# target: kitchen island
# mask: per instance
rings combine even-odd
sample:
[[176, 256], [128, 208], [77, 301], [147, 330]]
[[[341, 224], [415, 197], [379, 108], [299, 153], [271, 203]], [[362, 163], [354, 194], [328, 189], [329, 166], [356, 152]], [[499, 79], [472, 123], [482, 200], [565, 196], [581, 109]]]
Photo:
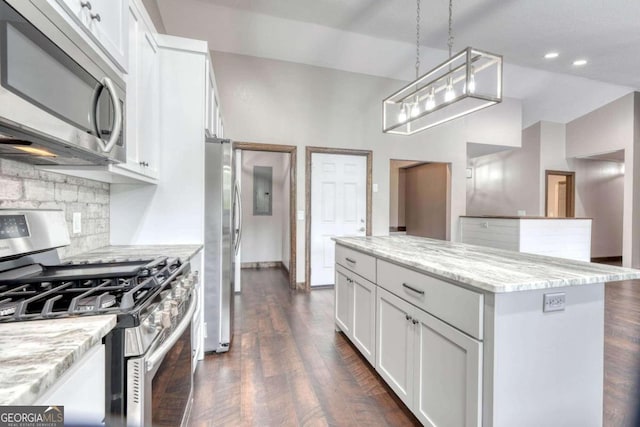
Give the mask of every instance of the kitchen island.
[[557, 257], [589, 262], [591, 258], [591, 242], [592, 218], [571, 218], [528, 216], [505, 216], [482, 215], [478, 216], [460, 216], [460, 242], [516, 251]]
[[336, 238], [336, 327], [346, 335], [412, 412], [426, 425], [481, 426], [602, 426], [604, 322], [604, 286], [606, 282], [640, 278], [640, 271], [471, 245], [406, 236]]

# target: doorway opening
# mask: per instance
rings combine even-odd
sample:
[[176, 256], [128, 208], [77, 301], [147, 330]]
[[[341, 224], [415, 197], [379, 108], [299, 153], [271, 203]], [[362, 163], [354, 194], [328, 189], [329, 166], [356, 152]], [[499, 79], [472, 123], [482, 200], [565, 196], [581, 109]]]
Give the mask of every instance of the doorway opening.
[[624, 232], [623, 228], [624, 208], [625, 176], [625, 150], [617, 150], [617, 151], [578, 158], [573, 160], [574, 167], [576, 171], [576, 194], [578, 215], [592, 219], [591, 240], [591, 261], [616, 265], [623, 265], [623, 248]]
[[561, 171], [545, 170], [545, 216], [557, 218], [570, 218], [575, 217], [575, 172], [567, 171]]
[[372, 152], [368, 150], [357, 150], [319, 147], [306, 147], [306, 175], [305, 186], [306, 200], [305, 273], [305, 289], [310, 291], [312, 287], [331, 286], [335, 283], [334, 265], [335, 261], [335, 243], [330, 239], [335, 236], [371, 235]]
[[389, 230], [391, 234], [404, 234], [450, 241], [451, 172], [449, 163], [440, 163], [409, 160], [399, 160], [391, 159], [390, 164], [390, 197]]
[[255, 268], [280, 267], [287, 271], [290, 289], [296, 289], [296, 223], [295, 219], [296, 199], [296, 168], [297, 146], [234, 142], [234, 146], [236, 161], [235, 165], [241, 203], [238, 225], [240, 237], [240, 243], [236, 253], [236, 292], [240, 291], [240, 268]]

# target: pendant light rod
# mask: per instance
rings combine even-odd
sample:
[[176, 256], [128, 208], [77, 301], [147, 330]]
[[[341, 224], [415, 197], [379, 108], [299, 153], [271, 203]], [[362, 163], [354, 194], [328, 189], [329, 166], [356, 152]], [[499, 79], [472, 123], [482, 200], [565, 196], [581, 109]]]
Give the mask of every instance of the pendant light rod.
[[419, 77], [420, 61], [420, 6], [421, 0], [416, 0], [417, 5], [416, 6], [416, 56], [415, 71], [415, 75], [416, 81]]
[[449, 11], [448, 26], [448, 43], [449, 58], [451, 58], [452, 54], [454, 39], [452, 32], [452, 26], [453, 0], [449, 0], [449, 6], [448, 13]]

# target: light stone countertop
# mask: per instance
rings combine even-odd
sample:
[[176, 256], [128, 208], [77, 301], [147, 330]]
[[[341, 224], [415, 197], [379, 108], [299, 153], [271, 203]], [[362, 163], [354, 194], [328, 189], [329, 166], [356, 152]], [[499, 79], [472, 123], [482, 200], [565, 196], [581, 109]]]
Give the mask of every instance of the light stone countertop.
[[640, 270], [590, 263], [479, 246], [411, 236], [381, 236], [379, 237], [344, 237], [334, 238], [336, 243], [427, 274], [460, 283], [476, 290], [499, 293], [544, 289], [635, 279], [640, 278]]
[[101, 315], [68, 318], [18, 322], [0, 324], [0, 405], [31, 405], [50, 387], [76, 362], [102, 339], [116, 324], [117, 315]]
[[150, 258], [161, 256], [173, 257], [180, 258], [181, 262], [186, 262], [204, 247], [202, 245], [137, 245], [107, 246], [99, 248], [63, 259], [62, 262], [71, 261], [97, 261], [101, 260], [107, 262], [118, 260]]

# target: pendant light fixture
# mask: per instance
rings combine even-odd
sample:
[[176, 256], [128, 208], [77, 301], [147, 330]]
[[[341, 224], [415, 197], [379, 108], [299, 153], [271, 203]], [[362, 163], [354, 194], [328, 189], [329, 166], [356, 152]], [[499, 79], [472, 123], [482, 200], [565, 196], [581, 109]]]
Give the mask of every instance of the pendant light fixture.
[[502, 98], [502, 56], [469, 47], [452, 56], [453, 41], [452, 22], [453, 0], [449, 0], [448, 43], [449, 59], [419, 77], [420, 57], [420, 0], [416, 0], [416, 47], [415, 80], [383, 100], [383, 133], [410, 135], [501, 102]]

